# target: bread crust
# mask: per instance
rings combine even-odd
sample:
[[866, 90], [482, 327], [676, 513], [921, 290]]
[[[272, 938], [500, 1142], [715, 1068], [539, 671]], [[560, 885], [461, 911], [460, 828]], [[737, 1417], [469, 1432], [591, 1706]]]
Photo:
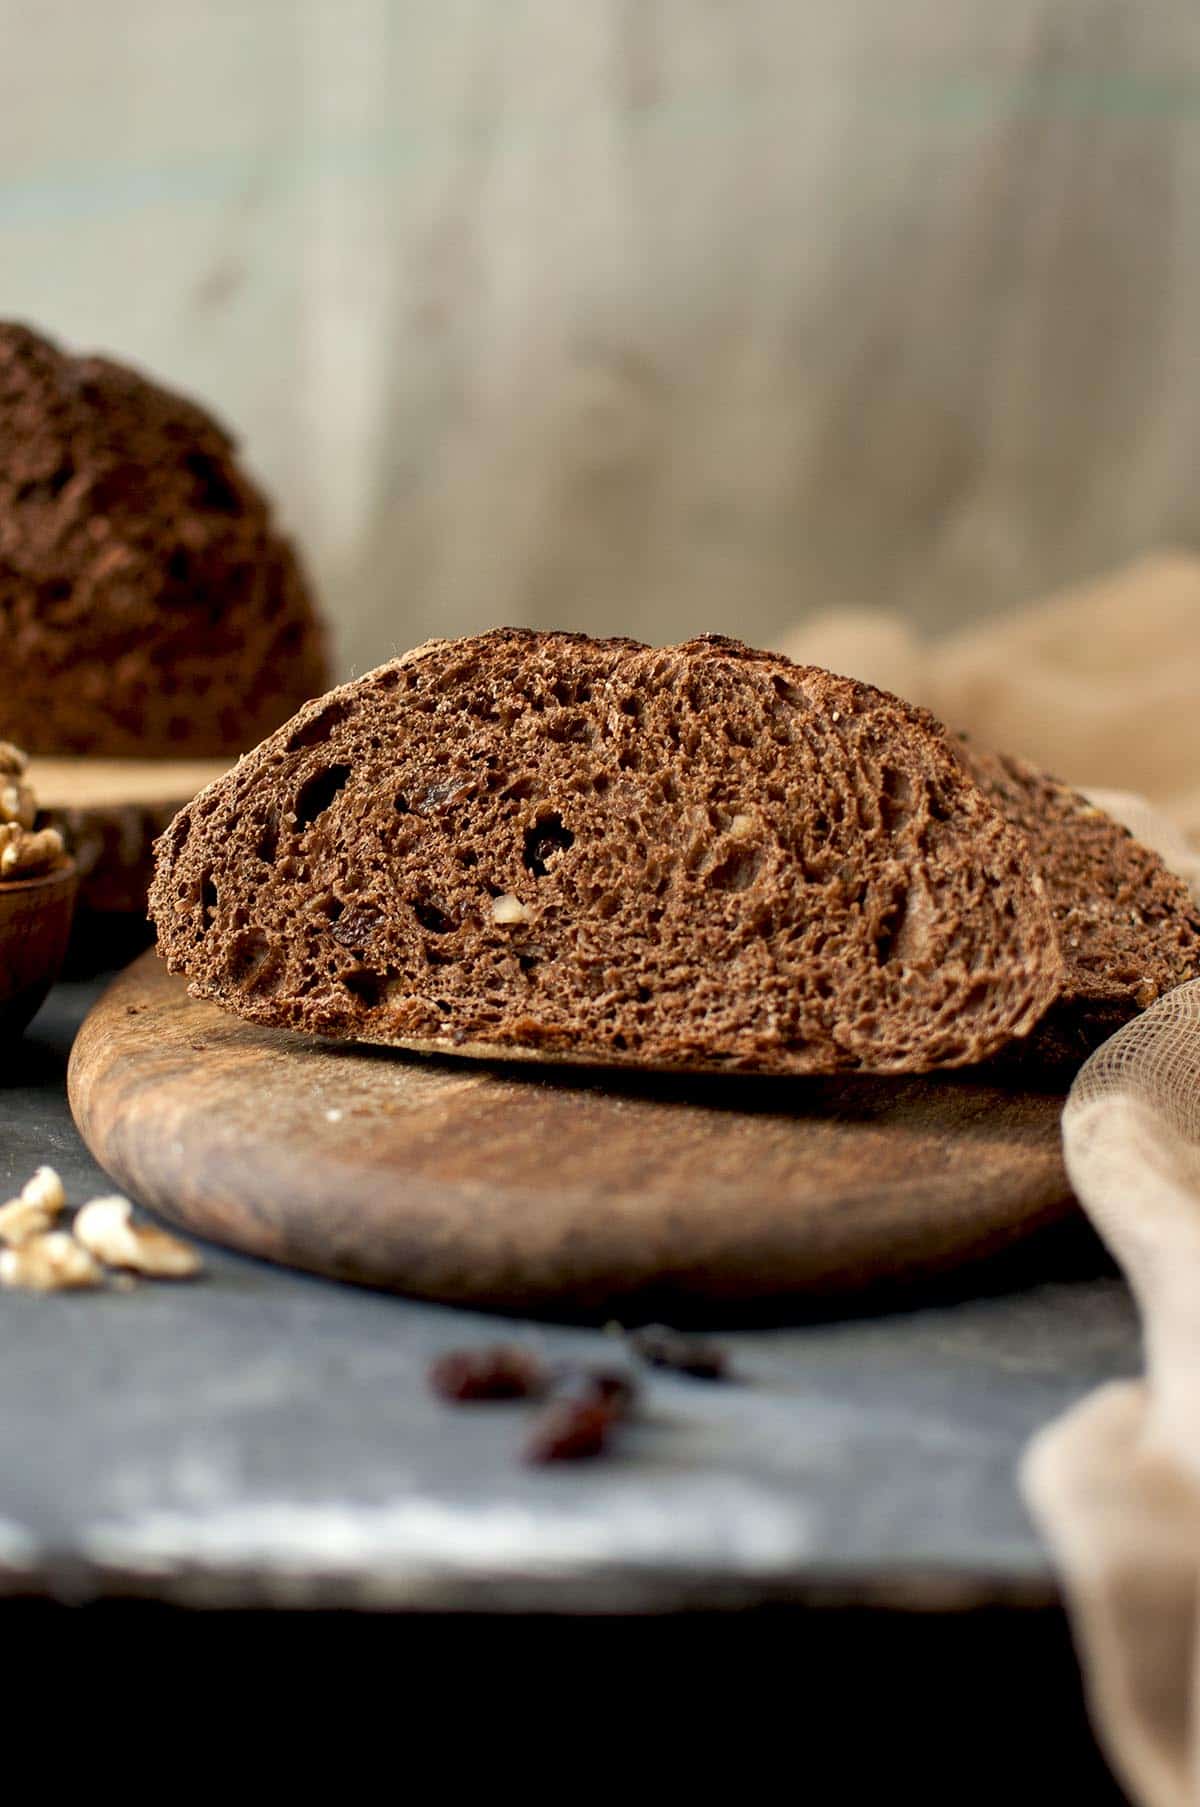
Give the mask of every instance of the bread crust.
[[233, 757], [263, 737], [330, 681], [325, 636], [295, 549], [277, 530], [268, 502], [242, 469], [232, 438], [203, 410], [109, 359], [71, 356], [25, 327], [0, 323], [0, 627], [7, 656], [0, 702], [0, 734], [34, 753], [120, 757]]
[[1200, 975], [1200, 912], [1187, 885], [1130, 832], [1082, 794], [1023, 759], [979, 747], [964, 735], [956, 743], [969, 773], [1027, 839], [1034, 863], [1043, 877], [1065, 967], [1061, 995], [1038, 1028], [1030, 1052], [1050, 1063], [1078, 1063], [1096, 1046], [1168, 990]]

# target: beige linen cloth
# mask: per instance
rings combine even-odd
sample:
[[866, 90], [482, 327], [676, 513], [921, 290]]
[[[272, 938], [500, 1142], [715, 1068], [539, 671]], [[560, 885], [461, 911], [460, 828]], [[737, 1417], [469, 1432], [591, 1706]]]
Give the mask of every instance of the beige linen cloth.
[[[1145, 1379], [1105, 1386], [1036, 1437], [1022, 1464], [1025, 1495], [1054, 1552], [1072, 1617], [1097, 1732], [1124, 1787], [1142, 1807], [1200, 1807], [1200, 980], [1178, 988], [1106, 1043], [1079, 1072], [1063, 1113], [1064, 1153], [1076, 1194], [1129, 1280], [1143, 1318]], [[1164, 554], [1024, 612], [936, 643], [922, 643], [895, 618], [867, 613], [816, 620], [792, 637], [786, 651], [906, 693], [982, 741], [1025, 754], [1081, 786], [1180, 871], [1200, 897], [1200, 812], [1200, 559]]]

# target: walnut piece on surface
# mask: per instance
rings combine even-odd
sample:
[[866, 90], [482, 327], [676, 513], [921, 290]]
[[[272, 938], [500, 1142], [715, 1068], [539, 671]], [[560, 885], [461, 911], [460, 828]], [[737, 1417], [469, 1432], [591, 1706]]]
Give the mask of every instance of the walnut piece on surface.
[[[119, 1194], [93, 1199], [77, 1212], [70, 1230], [55, 1230], [55, 1221], [66, 1206], [65, 1190], [59, 1174], [50, 1166], [40, 1166], [15, 1197], [0, 1206], [0, 1285], [45, 1292], [110, 1285], [113, 1290], [128, 1291], [137, 1287], [131, 1272], [158, 1278], [187, 1278], [202, 1272], [203, 1260], [193, 1248], [155, 1226], [134, 1223], [131, 1202]], [[123, 1270], [110, 1278], [104, 1268]]]
[[54, 1221], [65, 1205], [65, 1194], [61, 1179], [55, 1170], [48, 1166], [40, 1166], [17, 1195], [0, 1206], [0, 1241], [15, 1247], [52, 1228]]
[[0, 775], [19, 778], [27, 769], [28, 759], [24, 752], [7, 741], [0, 741]]
[[45, 1233], [53, 1227], [54, 1217], [38, 1206], [18, 1197], [9, 1200], [0, 1207], [0, 1241], [12, 1247], [20, 1246], [32, 1237]]
[[30, 1238], [16, 1247], [5, 1248], [0, 1254], [0, 1285], [42, 1292], [92, 1288], [104, 1284], [103, 1270], [87, 1250], [65, 1231], [51, 1231]]
[[128, 1269], [158, 1278], [189, 1278], [199, 1273], [203, 1266], [202, 1259], [194, 1249], [156, 1226], [133, 1222], [131, 1202], [119, 1194], [92, 1199], [79, 1210], [74, 1222], [74, 1234], [81, 1247], [110, 1267]]
[[54, 1215], [61, 1211], [66, 1205], [65, 1189], [61, 1178], [55, 1169], [47, 1165], [40, 1165], [21, 1189], [20, 1198]]

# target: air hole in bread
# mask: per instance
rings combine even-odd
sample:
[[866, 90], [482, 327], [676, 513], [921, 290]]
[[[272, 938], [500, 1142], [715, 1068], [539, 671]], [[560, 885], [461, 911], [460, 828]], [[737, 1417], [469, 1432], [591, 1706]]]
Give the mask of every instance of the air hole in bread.
[[358, 968], [342, 976], [342, 983], [347, 991], [365, 1005], [373, 1008], [378, 1006], [386, 996], [387, 982], [386, 976], [367, 968]]
[[69, 457], [64, 457], [53, 472], [47, 477], [23, 482], [16, 489], [16, 501], [21, 502], [43, 499], [54, 500], [62, 493], [75, 475], [75, 466]]
[[206, 510], [232, 516], [242, 512], [241, 498], [218, 462], [206, 453], [188, 453], [182, 461], [195, 480], [195, 494], [198, 505]]
[[549, 738], [562, 744], [590, 744], [595, 738], [595, 728], [584, 715], [564, 715], [549, 720], [546, 725], [546, 732]]
[[250, 928], [235, 935], [229, 946], [226, 968], [230, 979], [235, 983], [255, 991], [266, 989], [280, 969], [280, 962], [268, 938], [261, 930]]
[[453, 931], [457, 925], [449, 914], [437, 901], [430, 899], [419, 899], [413, 902], [413, 911], [419, 923], [431, 933], [445, 934]]
[[526, 831], [524, 839], [524, 865], [536, 877], [546, 877], [553, 861], [573, 845], [576, 836], [565, 826], [560, 815], [554, 812], [541, 818]]
[[335, 764], [313, 775], [302, 786], [297, 796], [294, 808], [297, 832], [301, 832], [315, 821], [330, 805], [349, 779], [352, 768], [346, 764]]
[[901, 890], [897, 895], [891, 907], [881, 919], [875, 933], [876, 957], [882, 966], [900, 957], [899, 949], [905, 926], [907, 914], [907, 894]]
[[941, 822], [948, 822], [952, 816], [952, 810], [939, 786], [930, 784], [927, 793], [929, 814], [932, 819]]
[[762, 850], [738, 848], [732, 851], [706, 875], [706, 882], [716, 890], [739, 891], [747, 889], [753, 884], [762, 864]]
[[260, 860], [267, 864], [273, 863], [277, 855], [280, 821], [280, 813], [277, 805], [270, 804], [259, 837], [256, 850]]
[[879, 807], [882, 826], [887, 833], [893, 835], [900, 831], [911, 819], [913, 812], [914, 789], [910, 776], [897, 768], [885, 764], [882, 770], [880, 780]]
[[286, 745], [289, 752], [300, 751], [323, 744], [344, 720], [350, 706], [342, 700], [330, 703], [309, 721], [296, 728], [288, 738]]
[[216, 910], [218, 899], [217, 889], [210, 874], [206, 873], [202, 878], [200, 897], [200, 904], [202, 915], [207, 919], [212, 917]]

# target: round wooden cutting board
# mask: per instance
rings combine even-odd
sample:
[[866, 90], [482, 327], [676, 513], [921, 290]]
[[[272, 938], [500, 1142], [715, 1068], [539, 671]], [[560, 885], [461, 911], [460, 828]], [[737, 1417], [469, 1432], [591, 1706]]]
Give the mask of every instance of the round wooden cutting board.
[[612, 1310], [636, 1301], [735, 1300], [836, 1293], [938, 1272], [1004, 1247], [1072, 1208], [1059, 1148], [1060, 1093], [1019, 1090], [972, 1076], [821, 1081], [646, 1076], [460, 1062], [322, 1042], [253, 1027], [189, 996], [150, 952], [117, 980], [87, 1017], [74, 1048], [69, 1079], [72, 1109], [88, 1148], [123, 1189], [174, 1222], [212, 1239], [279, 1262], [439, 1300], [529, 1310]]

